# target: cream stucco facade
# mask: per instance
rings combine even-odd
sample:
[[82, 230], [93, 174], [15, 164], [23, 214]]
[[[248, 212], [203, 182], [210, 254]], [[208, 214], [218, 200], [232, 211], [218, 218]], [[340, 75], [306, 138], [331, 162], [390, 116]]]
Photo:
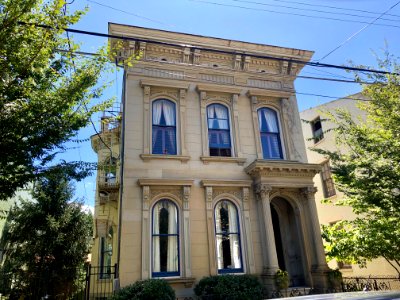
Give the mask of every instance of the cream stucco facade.
[[[302, 66], [294, 61], [308, 61], [313, 53], [308, 51], [170, 32], [116, 24], [109, 24], [109, 35], [128, 37], [116, 60], [122, 65], [127, 57], [139, 51], [142, 58], [131, 66], [125, 64], [124, 75], [122, 122], [118, 128], [104, 128], [105, 137], [111, 143], [112, 155], [117, 159], [115, 181], [107, 184], [107, 176], [99, 174], [95, 207], [96, 235], [93, 256], [98, 258], [101, 251], [99, 244], [112, 227], [113, 244], [112, 263], [119, 264], [119, 283], [121, 287], [142, 279], [161, 277], [169, 281], [175, 289], [178, 297], [191, 297], [195, 283], [205, 276], [229, 273], [257, 275], [271, 292], [274, 288], [274, 275], [279, 267], [289, 272], [292, 286], [326, 287], [327, 268], [318, 221], [313, 178], [320, 170], [320, 165], [307, 163], [306, 152], [293, 82]], [[176, 248], [166, 250], [168, 256], [164, 272], [160, 268], [160, 245], [164, 243], [158, 227], [162, 214], [155, 213], [162, 205], [168, 206], [168, 245], [176, 244]], [[224, 132], [229, 149], [218, 149], [219, 156], [211, 150], [212, 118], [224, 124]], [[98, 136], [93, 136], [92, 143], [99, 156], [99, 162], [109, 159], [110, 149], [104, 146]], [[274, 131], [260, 133], [262, 111], [275, 116]], [[273, 139], [277, 142], [268, 145], [279, 152], [279, 159], [266, 159], [265, 144]], [[163, 143], [162, 153], [157, 152], [157, 134], [162, 130], [169, 132]], [[215, 104], [225, 112], [224, 117], [210, 117], [210, 107]], [[219, 220], [225, 218], [231, 228], [220, 233]], [[165, 118], [171, 125], [159, 129], [160, 118]], [[157, 100], [164, 110], [156, 112]], [[229, 217], [223, 217], [224, 209], [229, 209]], [[173, 252], [178, 261], [170, 261]], [[230, 240], [230, 246], [223, 240]]]
[[[327, 158], [311, 149], [316, 148], [332, 151], [339, 148], [336, 144], [334, 131], [328, 130], [334, 128], [334, 124], [327, 120], [321, 122], [322, 130], [317, 133], [322, 132], [323, 137], [314, 140], [313, 135], [314, 130], [313, 125], [313, 120], [325, 119], [324, 113], [329, 112], [334, 113], [338, 109], [348, 110], [356, 121], [358, 118], [365, 119], [366, 113], [358, 108], [358, 100], [350, 99], [366, 99], [362, 94], [356, 94], [347, 98], [335, 100], [300, 112], [300, 118], [312, 123], [303, 122], [303, 131], [307, 150], [307, 154], [309, 162], [327, 166], [329, 169], [329, 162], [327, 165]], [[320, 202], [324, 199], [330, 199], [334, 203], [343, 197], [342, 193], [334, 189], [334, 184], [332, 184], [333, 191], [328, 191], [326, 180], [330, 179], [322, 177], [323, 171], [314, 177], [314, 183], [318, 190], [315, 196], [319, 219], [320, 223], [325, 225], [332, 224], [341, 220], [353, 220], [355, 216], [352, 211], [351, 207], [337, 206]], [[339, 268], [343, 275], [348, 277], [359, 276], [388, 276], [390, 275], [397, 276], [397, 273], [384, 258], [380, 258], [367, 263], [367, 268], [361, 268], [357, 265], [353, 265], [334, 261], [330, 261], [329, 265], [332, 269]]]

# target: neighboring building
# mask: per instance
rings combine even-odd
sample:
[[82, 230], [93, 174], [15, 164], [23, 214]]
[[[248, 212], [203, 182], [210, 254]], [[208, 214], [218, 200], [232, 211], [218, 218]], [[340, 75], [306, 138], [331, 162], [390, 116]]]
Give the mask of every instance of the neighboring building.
[[[366, 115], [364, 111], [360, 110], [357, 106], [358, 101], [350, 99], [352, 97], [356, 99], [364, 99], [366, 98], [360, 93], [347, 98], [335, 100], [300, 112], [301, 119], [308, 122], [303, 122], [303, 132], [307, 148], [308, 161], [313, 163], [320, 164], [322, 168], [321, 173], [315, 176], [314, 182], [318, 190], [315, 196], [319, 219], [320, 223], [326, 225], [333, 224], [341, 220], [351, 220], [355, 218], [355, 214], [352, 211], [351, 207], [340, 206], [336, 206], [332, 204], [323, 204], [320, 200], [329, 199], [334, 203], [344, 196], [336, 189], [332, 177], [330, 164], [328, 159], [322, 155], [312, 150], [314, 148], [318, 148], [332, 151], [337, 149], [334, 131], [328, 130], [334, 128], [334, 124], [325, 118], [324, 112], [329, 112], [334, 113], [335, 110], [342, 109], [349, 111], [354, 118], [358, 118], [365, 119]], [[353, 265], [345, 262], [329, 261], [329, 266], [334, 269], [338, 267], [344, 276], [365, 276], [398, 275], [396, 271], [383, 258], [367, 263], [367, 268], [359, 268], [358, 265]]]
[[104, 123], [100, 135], [92, 136], [92, 145], [104, 166], [98, 174], [95, 211], [96, 233], [92, 263], [101, 265], [104, 270], [97, 280], [108, 280], [107, 267], [119, 263], [119, 285], [125, 286], [138, 280], [150, 278], [166, 278], [175, 289], [178, 297], [189, 297], [193, 295], [193, 285], [205, 276], [221, 274], [254, 274], [259, 276], [270, 292], [274, 287], [274, 275], [279, 267], [289, 272], [292, 286], [327, 287], [327, 266], [323, 248], [315, 203], [313, 178], [321, 169], [319, 165], [308, 164], [293, 82], [303, 66], [292, 61], [309, 61], [313, 53], [309, 51], [156, 30], [110, 23], [108, 34], [130, 38], [118, 52], [117, 62], [122, 66], [126, 57], [140, 51], [141, 59], [129, 68], [125, 63], [123, 87], [123, 111], [121, 124], [111, 128]]

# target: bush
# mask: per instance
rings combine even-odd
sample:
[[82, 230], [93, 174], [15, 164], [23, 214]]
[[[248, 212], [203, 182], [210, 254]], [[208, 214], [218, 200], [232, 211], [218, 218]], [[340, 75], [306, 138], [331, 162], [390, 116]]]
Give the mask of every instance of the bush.
[[149, 280], [138, 281], [133, 284], [120, 289], [112, 298], [112, 300], [150, 300], [148, 299], [157, 300], [175, 300], [175, 293], [171, 286], [164, 280], [160, 279], [147, 279]]
[[263, 288], [257, 277], [249, 275], [221, 275], [219, 276], [212, 276], [201, 279], [194, 289], [195, 294], [203, 299], [212, 300], [249, 300], [262, 299], [262, 292]]

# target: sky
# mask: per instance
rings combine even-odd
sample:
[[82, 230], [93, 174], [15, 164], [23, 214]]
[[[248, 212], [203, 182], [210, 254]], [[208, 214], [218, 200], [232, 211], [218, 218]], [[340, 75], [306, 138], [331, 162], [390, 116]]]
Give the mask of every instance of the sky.
[[[339, 65], [363, 65], [378, 69], [376, 57], [381, 57], [384, 49], [397, 56], [400, 49], [400, 0], [167, 0], [148, 0], [144, 1], [124, 0], [72, 0], [68, 6], [71, 11], [88, 7], [88, 12], [71, 28], [102, 33], [108, 33], [108, 22], [207, 36], [315, 51], [311, 61]], [[295, 84], [300, 111], [358, 92], [362, 89], [358, 84], [297, 78]], [[354, 75], [341, 70], [306, 66], [299, 75], [305, 76], [352, 80]], [[63, 158], [69, 160], [96, 161], [97, 157], [91, 148], [90, 141], [72, 145]], [[86, 205], [94, 207], [95, 187], [95, 174], [76, 184], [76, 197], [83, 199]], [[122, 87], [122, 71], [115, 68], [116, 72], [102, 76], [103, 81], [114, 81], [105, 92], [104, 98], [115, 97], [120, 102]], [[101, 38], [78, 34], [73, 34], [72, 38], [81, 44], [81, 51], [95, 52], [107, 42], [105, 38]], [[95, 133], [92, 124], [78, 133], [79, 139], [86, 139]], [[94, 116], [92, 121], [99, 129], [99, 116]]]

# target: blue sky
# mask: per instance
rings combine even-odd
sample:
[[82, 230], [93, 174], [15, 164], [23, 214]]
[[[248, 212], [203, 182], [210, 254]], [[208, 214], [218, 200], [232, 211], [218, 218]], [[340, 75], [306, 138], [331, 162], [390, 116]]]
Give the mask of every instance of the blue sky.
[[[149, 0], [145, 1], [123, 0], [76, 0], [68, 6], [72, 10], [88, 7], [90, 11], [72, 28], [84, 30], [107, 33], [109, 22], [194, 34], [258, 43], [309, 50], [315, 51], [312, 61], [318, 61], [338, 46], [343, 45], [320, 62], [347, 66], [351, 60], [354, 64], [376, 67], [376, 54], [382, 53], [386, 43], [391, 54], [398, 55], [400, 48], [400, 4], [396, 6], [399, 0], [188, 0]], [[333, 100], [325, 97], [299, 94], [301, 93], [323, 95], [340, 98], [360, 91], [361, 87], [355, 84], [305, 79], [297, 79], [295, 83], [299, 108], [303, 110]], [[68, 160], [96, 161], [96, 154], [91, 150], [90, 141], [72, 146], [79, 146], [69, 150], [64, 157]], [[87, 205], [94, 205], [95, 176], [91, 176], [76, 185], [76, 196], [83, 199]], [[316, 69], [312, 67], [305, 67], [300, 75], [344, 79], [352, 79], [352, 74], [333, 69]], [[81, 50], [93, 52], [106, 43], [106, 39], [74, 34], [73, 39], [81, 44]], [[104, 75], [103, 80], [114, 80], [114, 84], [107, 89], [104, 98], [115, 96], [120, 101], [122, 72], [120, 71], [111, 75]], [[95, 133], [91, 126], [79, 131], [79, 139], [85, 139]], [[394, 7], [372, 25], [368, 25], [392, 7]], [[93, 121], [98, 126], [98, 118], [94, 116]], [[347, 22], [333, 19], [349, 20]]]

